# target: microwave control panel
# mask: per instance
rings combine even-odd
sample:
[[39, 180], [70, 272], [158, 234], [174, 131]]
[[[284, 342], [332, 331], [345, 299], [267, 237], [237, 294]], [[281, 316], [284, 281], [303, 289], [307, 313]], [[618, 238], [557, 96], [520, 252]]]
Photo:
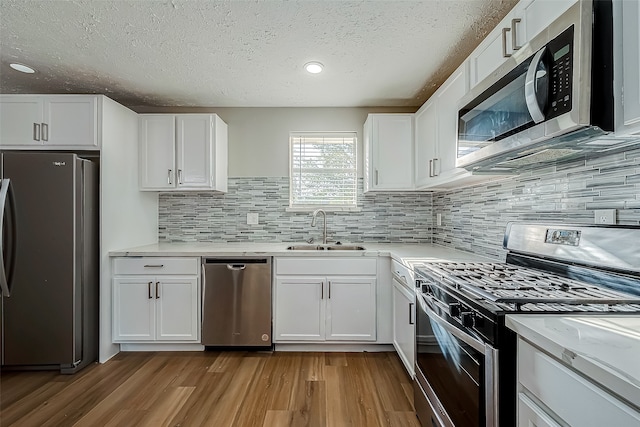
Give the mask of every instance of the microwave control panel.
[[547, 119], [552, 118], [571, 111], [572, 107], [573, 65], [573, 41], [574, 27], [573, 25], [547, 44], [547, 48], [549, 52], [549, 62], [550, 66], [548, 71], [551, 75], [549, 81], [550, 82], [548, 111], [546, 115]]

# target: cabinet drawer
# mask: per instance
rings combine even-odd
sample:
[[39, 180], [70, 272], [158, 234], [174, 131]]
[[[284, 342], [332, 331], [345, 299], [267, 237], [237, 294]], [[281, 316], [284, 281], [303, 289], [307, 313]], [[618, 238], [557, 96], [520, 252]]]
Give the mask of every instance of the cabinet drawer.
[[392, 260], [392, 273], [394, 276], [398, 276], [400, 282], [406, 287], [411, 290], [413, 290], [415, 283], [415, 277], [413, 271], [407, 267], [396, 260]]
[[525, 388], [524, 392], [536, 397], [565, 422], [573, 426], [627, 426], [640, 425], [640, 413], [636, 411], [606, 391], [523, 340], [518, 339], [518, 379], [520, 386]]
[[304, 275], [377, 275], [377, 262], [376, 258], [335, 258], [331, 257], [323, 258], [313, 258], [309, 257], [301, 258], [277, 258], [275, 271], [277, 275], [287, 274]]
[[123, 257], [119, 258], [114, 258], [113, 265], [114, 270], [113, 275], [163, 275], [167, 274], [176, 275], [195, 275], [199, 274], [199, 264], [200, 259], [196, 257], [178, 257], [172, 258], [150, 257], [139, 258], [129, 257]]

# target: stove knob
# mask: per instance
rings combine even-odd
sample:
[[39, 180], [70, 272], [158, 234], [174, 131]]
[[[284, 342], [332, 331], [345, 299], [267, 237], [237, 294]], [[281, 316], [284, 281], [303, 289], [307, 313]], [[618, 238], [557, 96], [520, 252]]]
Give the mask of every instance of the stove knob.
[[458, 303], [450, 303], [449, 306], [449, 313], [451, 317], [459, 317], [461, 312], [461, 305]]
[[463, 327], [468, 327], [470, 328], [475, 326], [475, 317], [473, 313], [471, 312], [464, 312], [460, 315]]

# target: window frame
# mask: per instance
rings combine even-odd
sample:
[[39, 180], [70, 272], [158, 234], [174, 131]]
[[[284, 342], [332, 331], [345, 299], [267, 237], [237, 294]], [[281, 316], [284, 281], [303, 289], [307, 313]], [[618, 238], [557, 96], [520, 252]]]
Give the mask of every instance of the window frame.
[[[289, 202], [286, 212], [309, 212], [318, 209], [322, 209], [329, 212], [352, 211], [360, 211], [358, 204], [358, 172], [359, 168], [358, 151], [358, 135], [357, 131], [289, 131]], [[306, 136], [310, 137], [315, 136], [325, 138], [337, 137], [341, 135], [349, 135], [353, 142], [353, 147], [354, 169], [347, 169], [353, 173], [354, 182], [353, 189], [353, 204], [338, 205], [329, 203], [326, 199], [322, 203], [312, 204], [294, 204], [294, 191], [296, 187], [294, 180], [294, 146], [296, 139]]]

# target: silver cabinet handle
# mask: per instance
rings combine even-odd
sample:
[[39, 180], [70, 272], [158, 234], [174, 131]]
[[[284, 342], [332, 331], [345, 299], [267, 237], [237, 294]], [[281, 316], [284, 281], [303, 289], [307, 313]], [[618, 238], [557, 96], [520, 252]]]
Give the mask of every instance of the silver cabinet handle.
[[434, 158], [433, 161], [433, 176], [435, 177], [439, 176], [439, 172], [435, 172], [438, 170], [437, 167], [437, 163], [435, 162], [439, 162], [439, 160], [438, 158]]
[[33, 139], [36, 141], [40, 141], [40, 124], [38, 123], [33, 123]]
[[507, 32], [511, 32], [511, 28], [507, 27], [502, 29], [502, 45], [503, 57], [507, 58], [512, 56], [511, 55], [507, 53], [507, 44], [506, 46], [507, 40]]
[[48, 124], [45, 123], [41, 123], [42, 135], [42, 140], [44, 141], [48, 141]]
[[155, 284], [155, 287], [156, 299], [159, 299], [160, 298], [159, 289], [159, 283], [160, 283], [158, 280]]
[[375, 185], [378, 185], [379, 181], [379, 173], [377, 169], [376, 169], [374, 173], [375, 173]]
[[430, 159], [429, 162], [429, 177], [433, 177], [434, 176], [433, 173], [433, 159]]
[[165, 266], [162, 264], [146, 264], [145, 266], [144, 264], [144, 268], [161, 268]]
[[414, 324], [413, 316], [412, 315], [414, 304], [415, 303], [409, 303], [409, 324], [412, 325]]
[[178, 184], [182, 185], [183, 184], [182, 177], [182, 170], [180, 169], [178, 169]]
[[522, 19], [518, 18], [513, 18], [511, 21], [511, 27], [512, 47], [512, 51], [519, 50], [522, 46], [518, 45], [517, 42], [517, 31], [516, 25], [520, 23]]
[[168, 169], [167, 181], [169, 185], [172, 185], [172, 169]]
[[153, 298], [151, 288], [152, 282], [148, 282], [148, 299], [152, 299]]
[[328, 281], [328, 299], [332, 298], [331, 297], [331, 281]]
[[321, 299], [324, 299], [324, 280], [321, 284]]

